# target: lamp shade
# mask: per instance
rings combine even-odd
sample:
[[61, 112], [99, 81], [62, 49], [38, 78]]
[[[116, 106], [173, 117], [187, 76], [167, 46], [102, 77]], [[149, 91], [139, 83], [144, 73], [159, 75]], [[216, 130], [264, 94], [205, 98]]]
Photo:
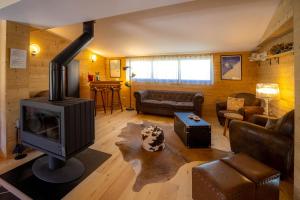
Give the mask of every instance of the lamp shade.
[[256, 97], [259, 98], [271, 98], [269, 99], [275, 98], [279, 96], [279, 85], [275, 83], [260, 83], [256, 84]]

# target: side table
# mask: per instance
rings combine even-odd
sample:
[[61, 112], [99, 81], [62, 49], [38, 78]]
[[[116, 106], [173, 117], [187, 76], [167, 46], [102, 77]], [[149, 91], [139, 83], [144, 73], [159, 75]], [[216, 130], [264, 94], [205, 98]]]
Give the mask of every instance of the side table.
[[235, 113], [225, 113], [224, 115], [225, 119], [226, 117], [225, 122], [223, 135], [226, 136], [227, 129], [229, 121], [230, 120], [243, 120], [243, 116], [241, 114]]

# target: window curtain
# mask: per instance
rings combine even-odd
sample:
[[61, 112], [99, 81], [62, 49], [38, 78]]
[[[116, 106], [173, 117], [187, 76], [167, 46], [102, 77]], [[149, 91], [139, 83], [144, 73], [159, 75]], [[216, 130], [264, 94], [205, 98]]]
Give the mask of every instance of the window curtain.
[[202, 55], [180, 56], [179, 59], [179, 75], [180, 79], [179, 80], [180, 83], [193, 84], [201, 84], [208, 85], [213, 84], [214, 80], [214, 72], [213, 59], [213, 55], [208, 54], [206, 55]]
[[179, 83], [190, 84], [213, 84], [213, 59], [212, 55], [193, 55], [189, 56], [162, 56], [148, 57], [126, 58], [126, 65], [131, 68], [126, 75], [126, 79], [129, 80], [130, 73], [136, 74], [132, 81], [141, 82], [146, 82], [169, 83], [174, 83], [181, 84]]

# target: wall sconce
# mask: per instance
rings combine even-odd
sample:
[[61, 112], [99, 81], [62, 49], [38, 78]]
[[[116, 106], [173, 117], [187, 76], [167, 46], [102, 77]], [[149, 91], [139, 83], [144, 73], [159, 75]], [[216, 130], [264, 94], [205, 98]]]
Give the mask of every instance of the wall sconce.
[[39, 45], [35, 44], [31, 44], [30, 47], [31, 56], [32, 54], [33, 56], [38, 54], [39, 52], [40, 54], [40, 49]]
[[97, 60], [97, 55], [93, 54], [91, 56], [91, 61], [94, 62]]

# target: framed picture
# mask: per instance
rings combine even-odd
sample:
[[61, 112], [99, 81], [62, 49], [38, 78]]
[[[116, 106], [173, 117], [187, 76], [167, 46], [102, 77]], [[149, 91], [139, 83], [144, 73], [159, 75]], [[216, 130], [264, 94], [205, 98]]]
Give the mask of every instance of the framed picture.
[[113, 60], [109, 60], [110, 72], [110, 77], [113, 78], [120, 78], [121, 76], [121, 60], [119, 59], [111, 59]]
[[221, 57], [221, 79], [224, 80], [242, 80], [242, 56], [240, 55], [224, 55], [222, 56]]
[[17, 69], [26, 69], [27, 61], [27, 52], [26, 50], [18, 49], [11, 48], [10, 51], [10, 68]]

